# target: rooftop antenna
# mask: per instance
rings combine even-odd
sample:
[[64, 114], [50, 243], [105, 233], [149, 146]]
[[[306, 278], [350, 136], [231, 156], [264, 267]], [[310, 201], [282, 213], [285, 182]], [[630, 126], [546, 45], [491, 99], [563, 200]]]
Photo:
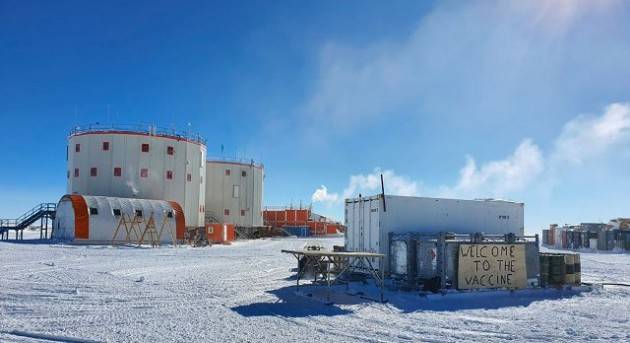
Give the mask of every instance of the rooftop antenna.
[[381, 184], [382, 193], [383, 205], [383, 212], [386, 212], [386, 204], [384, 188], [383, 174], [380, 174]]
[[110, 104], [107, 104], [107, 122], [111, 125], [110, 109]]

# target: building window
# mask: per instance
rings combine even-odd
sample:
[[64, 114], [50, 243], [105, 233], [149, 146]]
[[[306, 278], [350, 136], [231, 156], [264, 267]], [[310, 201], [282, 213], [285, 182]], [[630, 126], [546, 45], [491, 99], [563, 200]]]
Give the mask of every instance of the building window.
[[67, 177], [69, 180], [70, 176], [70, 172], [68, 169], [67, 173]]
[[167, 154], [170, 155], [174, 155], [174, 147], [170, 146], [168, 146], [167, 149]]
[[93, 207], [90, 207], [89, 209], [90, 215], [98, 215], [98, 209]]
[[242, 177], [246, 177], [247, 176], [247, 172], [243, 170], [241, 174], [242, 174]]
[[233, 185], [233, 198], [239, 198], [240, 192], [240, 186], [238, 185]]
[[74, 177], [79, 177], [79, 168], [75, 168], [74, 171]]
[[149, 144], [145, 143], [144, 142], [141, 146], [141, 151], [144, 152], [149, 152]]
[[230, 210], [228, 209], [224, 209], [224, 214], [225, 216], [229, 216], [230, 214]]
[[173, 218], [173, 212], [172, 211], [168, 211], [167, 213], [167, 217], [169, 218]]
[[140, 177], [144, 178], [148, 177], [148, 169], [144, 168], [143, 167], [140, 171]]
[[122, 175], [122, 169], [119, 167], [115, 167], [114, 170], [114, 176], [119, 177]]
[[110, 146], [109, 142], [106, 141], [102, 143], [102, 147], [103, 151], [108, 151], [110, 147]]
[[241, 216], [245, 216], [245, 210], [243, 209], [240, 210]]
[[121, 210], [119, 209], [113, 209], [113, 215], [116, 216], [121, 216]]
[[80, 144], [75, 144], [75, 152], [78, 153], [80, 152]]
[[187, 175], [187, 181], [190, 182], [192, 181], [192, 176], [189, 172]]
[[143, 211], [141, 210], [135, 210], [135, 213], [137, 217], [143, 217]]
[[228, 176], [231, 174], [231, 170], [230, 169], [226, 169], [225, 171], [225, 175]]
[[171, 180], [173, 179], [173, 171], [169, 170], [167, 170], [166, 173], [166, 179]]
[[97, 169], [96, 167], [92, 167], [90, 170], [90, 176], [95, 177], [97, 176]]

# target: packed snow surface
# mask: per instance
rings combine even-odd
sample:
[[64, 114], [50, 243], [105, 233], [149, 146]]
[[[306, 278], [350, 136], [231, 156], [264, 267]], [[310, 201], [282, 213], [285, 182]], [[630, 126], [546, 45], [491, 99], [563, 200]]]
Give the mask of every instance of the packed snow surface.
[[[343, 285], [335, 290], [335, 304], [327, 305], [316, 295], [322, 292], [320, 286], [308, 286], [296, 292], [294, 278], [295, 258], [279, 250], [300, 248], [311, 239], [281, 238], [238, 242], [230, 246], [214, 246], [207, 248], [173, 247], [148, 248], [0, 242], [0, 342], [295, 342], [349, 342], [368, 341], [372, 342], [513, 341], [630, 341], [630, 288], [612, 286], [583, 293], [529, 292], [423, 298], [413, 293], [386, 291], [387, 303], [380, 303], [347, 294]], [[588, 282], [630, 282], [630, 255], [585, 253], [582, 257], [582, 279]], [[315, 240], [327, 247], [344, 244], [342, 238], [323, 238]]]

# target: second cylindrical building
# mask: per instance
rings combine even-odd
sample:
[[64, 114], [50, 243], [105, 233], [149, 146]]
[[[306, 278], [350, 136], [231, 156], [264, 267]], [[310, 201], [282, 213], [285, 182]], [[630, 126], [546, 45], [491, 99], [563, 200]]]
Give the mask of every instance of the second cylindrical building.
[[258, 227], [263, 226], [262, 207], [264, 172], [264, 165], [252, 162], [246, 163], [222, 160], [214, 160], [206, 162], [206, 197], [205, 202], [206, 222], [227, 223], [242, 227]]

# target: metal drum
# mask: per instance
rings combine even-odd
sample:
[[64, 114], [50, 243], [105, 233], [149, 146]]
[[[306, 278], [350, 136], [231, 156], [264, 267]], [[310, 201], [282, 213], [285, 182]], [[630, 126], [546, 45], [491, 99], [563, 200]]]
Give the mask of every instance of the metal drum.
[[542, 252], [539, 256], [540, 266], [540, 282], [541, 286], [546, 287], [549, 283], [550, 259], [550, 255], [548, 254], [542, 254]]
[[565, 254], [564, 257], [566, 267], [565, 282], [567, 284], [574, 284], [575, 282], [575, 259], [573, 254]]
[[569, 247], [569, 233], [566, 231], [568, 230], [562, 230], [562, 248], [565, 249]]
[[613, 250], [615, 247], [615, 231], [613, 230], [611, 231], [606, 231], [606, 238], [607, 250]]
[[582, 240], [583, 248], [590, 248], [589, 233], [585, 231], [586, 232], [582, 232]]
[[560, 254], [549, 254], [549, 284], [554, 285], [560, 285], [565, 283], [566, 266], [565, 261], [564, 255]]
[[580, 285], [581, 283], [581, 265], [580, 256], [581, 255], [578, 254], [574, 255], [574, 267], [575, 283], [576, 285]]
[[575, 232], [574, 233], [576, 242], [577, 242], [574, 247], [574, 249], [579, 249], [584, 247], [584, 244], [582, 238], [582, 232], [577, 231]]

